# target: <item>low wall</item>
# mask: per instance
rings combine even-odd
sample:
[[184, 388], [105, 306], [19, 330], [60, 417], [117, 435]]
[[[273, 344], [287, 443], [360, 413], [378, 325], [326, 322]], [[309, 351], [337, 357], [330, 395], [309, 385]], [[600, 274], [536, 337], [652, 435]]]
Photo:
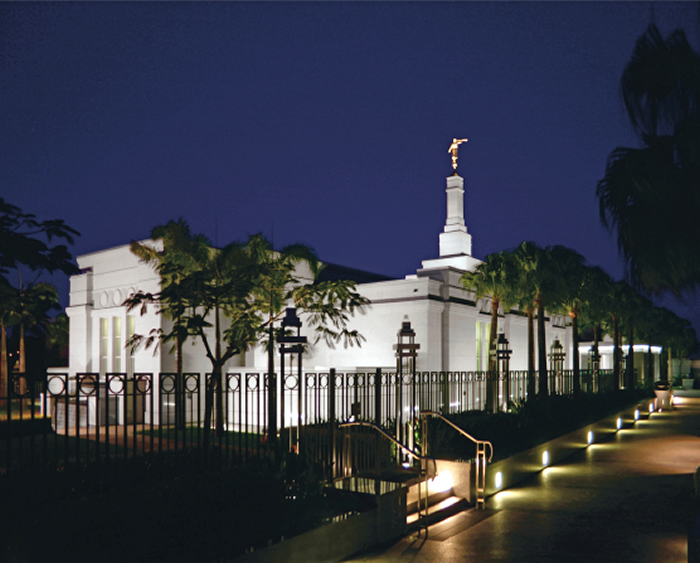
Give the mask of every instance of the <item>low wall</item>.
[[436, 460], [437, 470], [437, 474], [440, 475], [445, 471], [449, 471], [452, 477], [452, 489], [455, 496], [466, 499], [471, 504], [475, 504], [475, 498], [472, 498], [474, 486], [472, 472], [473, 462], [462, 462], [442, 460]]
[[241, 556], [235, 559], [235, 563], [334, 563], [373, 546], [403, 536], [406, 531], [406, 503], [407, 487], [401, 487], [377, 497], [377, 507], [372, 509], [326, 525], [265, 548]]
[[[373, 546], [400, 537], [406, 533], [406, 487], [377, 496], [377, 507], [339, 522], [332, 523], [282, 542], [235, 559], [235, 563], [334, 563]], [[540, 471], [547, 466], [553, 465], [589, 445], [589, 432], [592, 432], [593, 443], [600, 442], [615, 434], [619, 429], [632, 427], [639, 420], [648, 418], [650, 414], [649, 406], [656, 400], [648, 398], [615, 414], [533, 448], [487, 466], [486, 497], [508, 488]], [[475, 497], [473, 462], [460, 462], [436, 460], [438, 475], [447, 469], [452, 475], [454, 494], [475, 504]], [[501, 474], [501, 483], [497, 486], [495, 476]], [[547, 451], [547, 463], [543, 464], [543, 455]]]
[[[619, 429], [632, 427], [638, 419], [648, 418], [650, 414], [649, 406], [654, 403], [655, 399], [647, 399], [617, 413], [562, 436], [510, 457], [488, 465], [486, 479], [486, 496], [490, 496], [515, 484], [525, 479], [547, 467], [555, 464], [592, 443], [600, 442], [615, 434]], [[500, 472], [500, 483], [496, 481]], [[589, 443], [589, 433], [592, 439]]]

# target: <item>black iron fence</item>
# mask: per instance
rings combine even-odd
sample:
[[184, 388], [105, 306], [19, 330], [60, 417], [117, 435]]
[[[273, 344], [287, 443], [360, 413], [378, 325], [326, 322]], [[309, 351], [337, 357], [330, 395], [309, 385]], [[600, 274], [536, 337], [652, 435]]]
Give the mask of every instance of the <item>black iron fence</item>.
[[[138, 373], [133, 374], [113, 373], [49, 374], [45, 382], [29, 383], [22, 374], [13, 374], [7, 393], [0, 397], [0, 473], [19, 471], [28, 466], [53, 468], [98, 464], [105, 460], [127, 460], [166, 453], [175, 459], [186, 452], [217, 453], [216, 459], [227, 465], [237, 465], [252, 457], [272, 457], [286, 451], [304, 454], [320, 466], [327, 478], [342, 476], [350, 466], [357, 467], [357, 455], [364, 456], [363, 466], [380, 467], [392, 462], [389, 455], [379, 454], [374, 442], [379, 438], [371, 433], [357, 434], [351, 449], [336, 425], [344, 421], [367, 420], [380, 426], [413, 449], [420, 410], [438, 411], [447, 414], [472, 410], [507, 410], [512, 403], [526, 400], [529, 388], [537, 389], [537, 375], [522, 371], [504, 373], [470, 372], [424, 372], [405, 374], [384, 371], [339, 373], [333, 370], [276, 377], [277, 387], [271, 404], [268, 374], [260, 372], [227, 373], [219, 390], [210, 374]], [[581, 371], [581, 389], [585, 392], [602, 392], [620, 388], [620, 381], [614, 381], [612, 371]], [[573, 371], [548, 372], [548, 387], [551, 394], [573, 393]], [[221, 393], [220, 409], [214, 406], [211, 428], [204, 428], [207, 389], [211, 389], [210, 398]], [[270, 404], [275, 405], [274, 417], [270, 417]], [[355, 459], [349, 463], [350, 448]]]

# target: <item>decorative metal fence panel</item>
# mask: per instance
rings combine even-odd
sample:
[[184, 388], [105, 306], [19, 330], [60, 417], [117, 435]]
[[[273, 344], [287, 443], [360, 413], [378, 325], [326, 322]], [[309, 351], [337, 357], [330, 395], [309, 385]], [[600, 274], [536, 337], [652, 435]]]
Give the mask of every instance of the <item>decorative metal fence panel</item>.
[[[474, 372], [418, 372], [413, 375], [382, 371], [338, 373], [333, 369], [276, 376], [277, 388], [271, 397], [268, 373], [238, 371], [223, 375], [220, 403], [211, 399], [220, 392], [211, 374], [139, 373], [80, 373], [71, 378], [66, 374], [49, 374], [45, 382], [29, 383], [22, 374], [13, 374], [8, 393], [0, 398], [0, 474], [32, 465], [55, 467], [96, 463], [106, 459], [125, 459], [168, 452], [176, 458], [184, 452], [203, 451], [207, 442], [215, 451], [225, 464], [238, 464], [250, 458], [272, 456], [281, 451], [302, 453], [320, 464], [329, 477], [343, 475], [343, 436], [336, 424], [347, 421], [370, 421], [380, 426], [410, 448], [414, 448], [420, 410], [432, 410], [448, 414], [472, 410], [507, 410], [511, 405], [526, 400], [529, 386], [537, 392], [537, 374], [519, 371], [504, 373]], [[619, 388], [611, 371], [581, 370], [581, 389], [585, 392], [604, 392]], [[573, 371], [548, 372], [549, 393], [568, 394], [573, 393]], [[387, 462], [380, 454], [366, 453], [366, 464], [378, 466]], [[205, 433], [207, 389], [212, 403], [211, 429]], [[368, 445], [376, 438], [364, 437], [366, 452], [377, 451]], [[214, 432], [218, 422], [223, 432]]]

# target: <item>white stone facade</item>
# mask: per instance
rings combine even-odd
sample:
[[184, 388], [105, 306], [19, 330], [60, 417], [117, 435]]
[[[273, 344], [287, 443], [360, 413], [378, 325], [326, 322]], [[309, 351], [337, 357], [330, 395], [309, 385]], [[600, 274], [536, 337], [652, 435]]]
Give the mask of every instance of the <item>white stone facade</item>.
[[[471, 256], [471, 236], [467, 232], [463, 216], [463, 179], [454, 175], [447, 178], [447, 219], [444, 232], [440, 234], [440, 258], [422, 261], [422, 268], [403, 279], [358, 284], [358, 291], [371, 301], [365, 312], [354, 316], [349, 327], [358, 330], [366, 340], [360, 348], [327, 347], [323, 341], [311, 346], [304, 358], [304, 366], [309, 369], [394, 369], [396, 365], [394, 346], [403, 321], [410, 320], [418, 344], [417, 369], [421, 371], [479, 371], [487, 369], [490, 302], [487, 298], [475, 303], [473, 292], [463, 289], [459, 281], [463, 271], [473, 269], [480, 261]], [[126, 245], [77, 257], [82, 274], [71, 276], [70, 303], [67, 312], [70, 319], [70, 374], [93, 372], [106, 373], [171, 372], [175, 370], [174, 357], [168, 349], [148, 350], [141, 349], [132, 354], [124, 345], [133, 333], [146, 335], [166, 322], [151, 305], [144, 316], [137, 310], [128, 313], [121, 303], [131, 292], [139, 291], [158, 292], [159, 278], [151, 267], [139, 261]], [[499, 326], [510, 342], [512, 370], [527, 370], [527, 319], [522, 315], [511, 313], [499, 316]], [[567, 353], [565, 369], [571, 368], [571, 336], [566, 317], [553, 317], [547, 324], [547, 348], [558, 337]], [[208, 372], [211, 368], [200, 343], [193, 340], [184, 346], [184, 369], [188, 372]], [[265, 372], [267, 364], [266, 352], [259, 347], [229, 361], [226, 369], [237, 370], [243, 367]], [[300, 272], [300, 278], [308, 278], [308, 273]]]

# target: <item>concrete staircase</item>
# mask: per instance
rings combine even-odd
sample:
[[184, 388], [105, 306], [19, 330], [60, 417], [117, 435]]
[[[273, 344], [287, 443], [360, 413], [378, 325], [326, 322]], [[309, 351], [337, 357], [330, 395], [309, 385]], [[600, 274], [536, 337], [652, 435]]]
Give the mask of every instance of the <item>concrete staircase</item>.
[[[417, 481], [409, 486], [407, 498], [407, 531], [410, 533], [416, 531], [424, 525], [430, 526], [443, 521], [471, 507], [466, 499], [456, 496], [451, 488], [449, 491], [429, 493], [428, 500], [427, 521], [422, 523], [419, 521], [418, 504], [418, 483]], [[423, 513], [425, 513], [424, 502], [424, 496], [422, 502]], [[423, 495], [425, 495], [424, 484], [421, 487]]]

